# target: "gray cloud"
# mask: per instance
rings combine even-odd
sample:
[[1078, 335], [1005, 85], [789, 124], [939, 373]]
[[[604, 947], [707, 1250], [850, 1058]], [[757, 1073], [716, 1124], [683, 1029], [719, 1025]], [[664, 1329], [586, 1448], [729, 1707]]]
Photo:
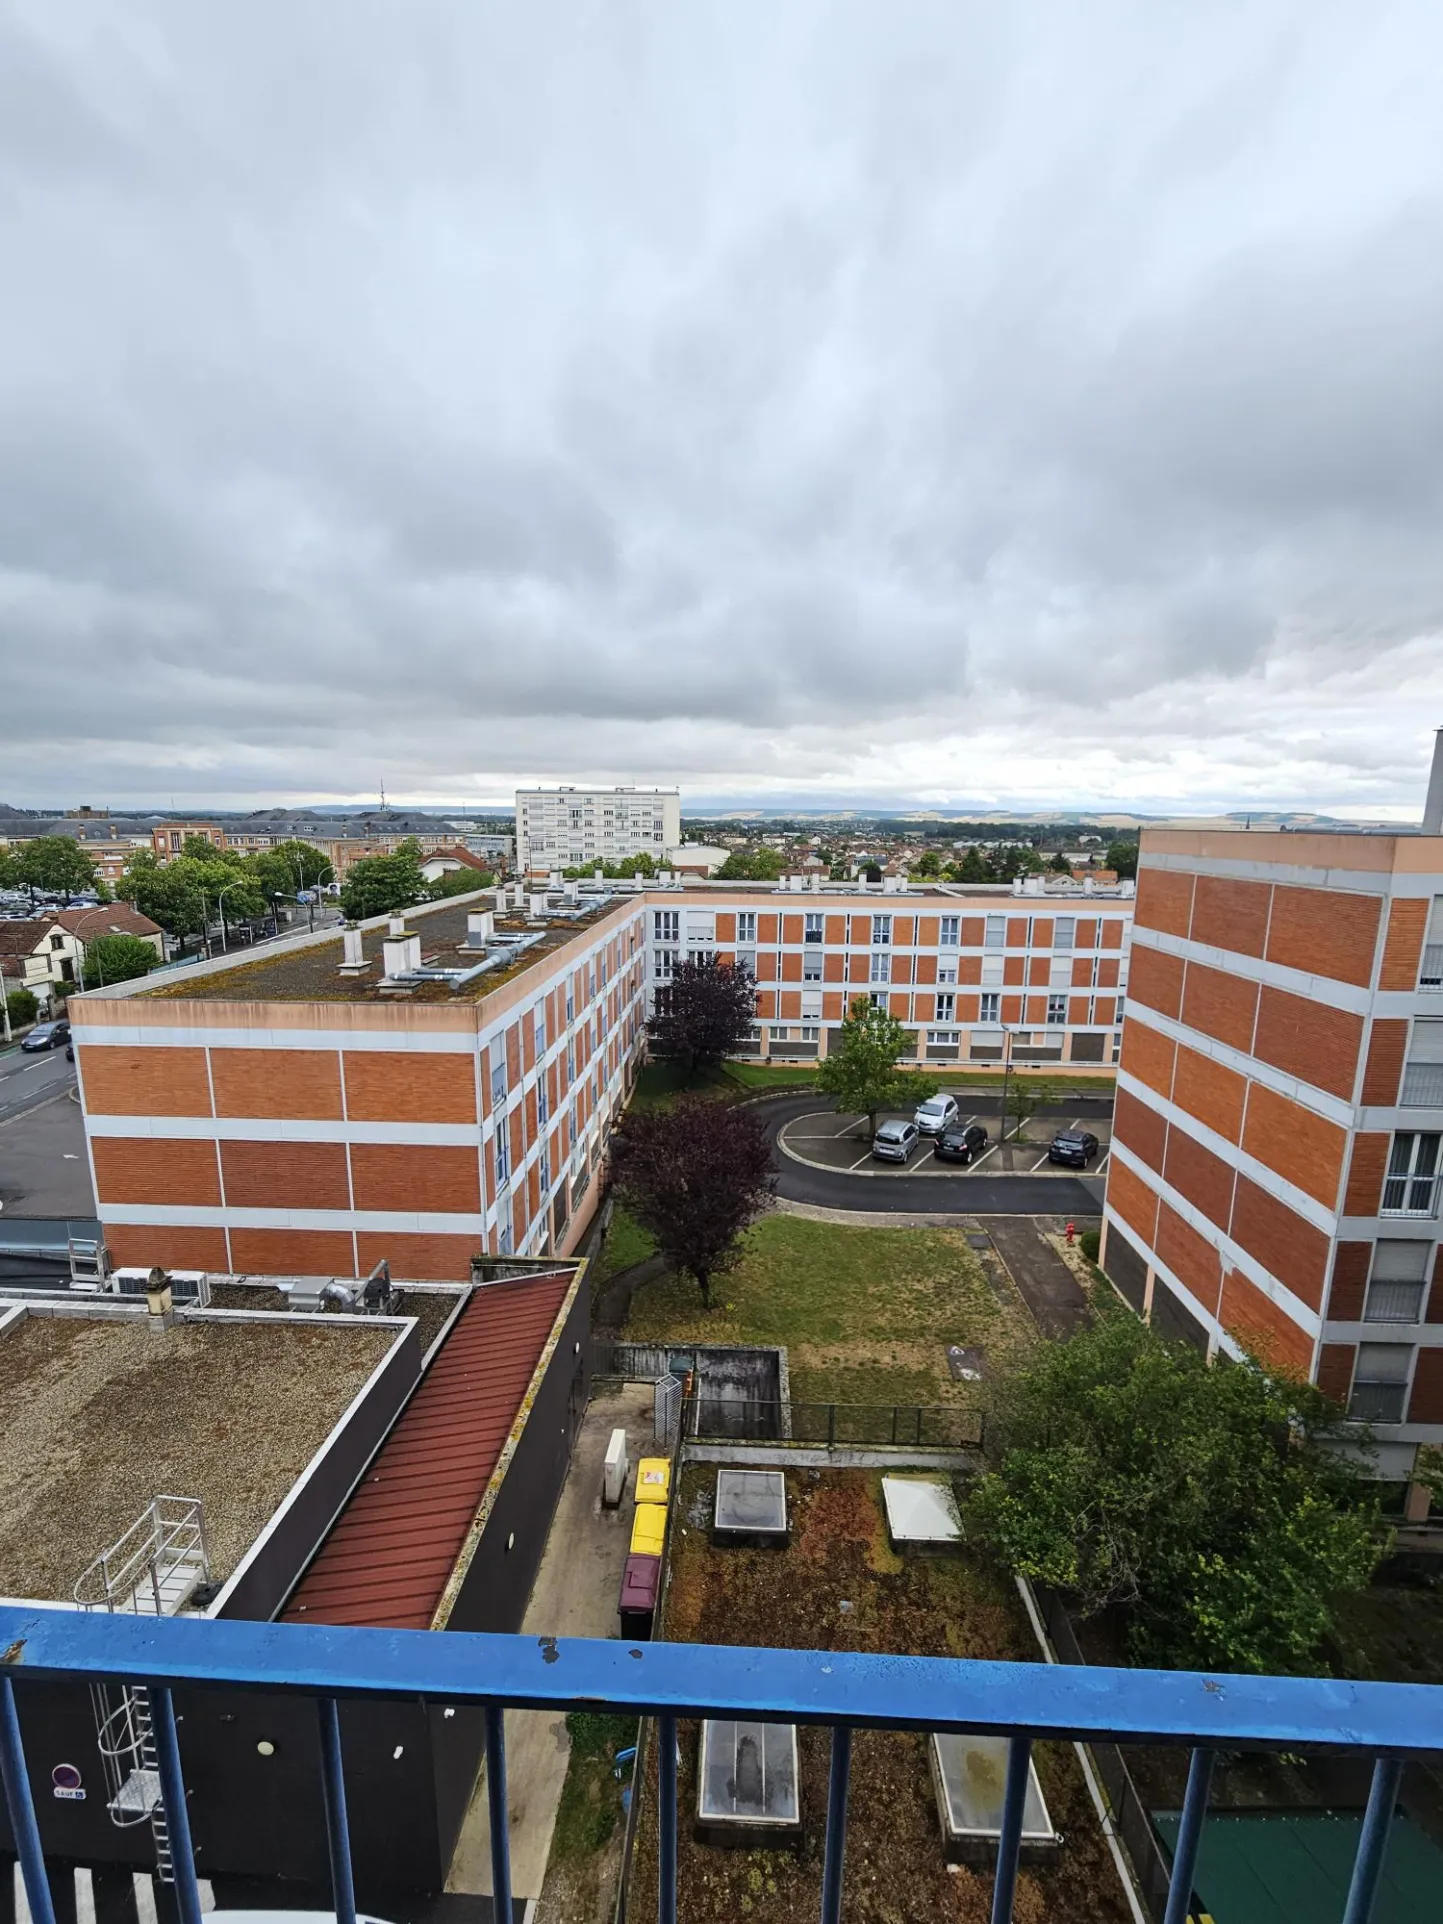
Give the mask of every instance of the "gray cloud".
[[390, 11], [315, 0], [216, 10], [165, 0], [56, 9], [0, 0], [0, 215], [7, 238], [0, 355], [0, 799], [185, 800], [368, 795], [503, 799], [517, 778], [679, 779], [687, 788], [1011, 802], [1308, 803], [1363, 810], [1417, 804], [1426, 727], [1443, 716], [1443, 99], [1443, 25], [1425, 0], [1349, 6], [1024, 3], [722, 5], [476, 10], [428, 0]]

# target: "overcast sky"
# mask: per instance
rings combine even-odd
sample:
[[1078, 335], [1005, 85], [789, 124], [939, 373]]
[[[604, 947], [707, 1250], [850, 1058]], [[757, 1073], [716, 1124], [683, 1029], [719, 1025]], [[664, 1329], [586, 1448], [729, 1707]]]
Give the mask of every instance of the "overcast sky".
[[680, 781], [686, 794], [1068, 805], [1303, 806], [1417, 814], [1432, 726], [1443, 722], [1443, 10], [1436, 0], [769, 1], [0, 0], [0, 801], [202, 805], [328, 798], [507, 801], [517, 779]]

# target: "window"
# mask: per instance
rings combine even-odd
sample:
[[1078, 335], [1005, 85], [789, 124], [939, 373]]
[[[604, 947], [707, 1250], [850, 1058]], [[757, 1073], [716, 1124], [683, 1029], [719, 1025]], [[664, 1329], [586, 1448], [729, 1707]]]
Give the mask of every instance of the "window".
[[802, 981], [818, 982], [822, 980], [823, 974], [822, 956], [818, 953], [810, 953], [804, 952], [802, 967]]
[[568, 1026], [574, 1021], [574, 997], [572, 985], [568, 979], [565, 1001], [565, 1013]]
[[575, 1057], [575, 1048], [573, 1043], [569, 1042], [566, 1051], [566, 1064], [567, 1084], [568, 1088], [573, 1084], [576, 1078]]
[[1005, 944], [1005, 916], [989, 914], [985, 919], [984, 947], [989, 950], [1002, 949]]
[[491, 1069], [491, 1099], [493, 1107], [498, 1107], [504, 1103], [508, 1094], [506, 1065], [504, 1055], [498, 1051], [492, 1054]]
[[944, 962], [938, 963], [937, 978], [939, 984], [946, 984], [955, 985], [958, 978], [958, 973], [956, 961], [950, 963]]
[[1405, 1067], [1400, 1106], [1443, 1107], [1443, 1018], [1426, 1018], [1414, 1020]]
[[983, 992], [980, 997], [979, 1021], [983, 1024], [996, 1025], [1000, 1021], [999, 994]]
[[1115, 1024], [1120, 1027], [1124, 1020], [1125, 1006], [1125, 997], [1119, 994], [1115, 1001], [1114, 1020]]
[[943, 1022], [950, 1022], [954, 1017], [955, 997], [952, 993], [938, 994], [936, 1001], [936, 1020]]
[[890, 944], [892, 937], [892, 918], [890, 914], [874, 914], [871, 919], [871, 941], [873, 945], [881, 945]]
[[801, 1026], [800, 1033], [802, 1042], [818, 1042], [820, 1038], [820, 1025], [816, 1022], [804, 1022]]
[[870, 981], [884, 983], [890, 982], [890, 968], [891, 958], [888, 953], [874, 953], [870, 956]]
[[1048, 986], [1054, 990], [1065, 990], [1071, 987], [1073, 963], [1067, 956], [1054, 954], [1048, 964]]
[[1076, 918], [1071, 916], [1060, 916], [1055, 919], [1054, 929], [1053, 948], [1059, 950], [1071, 950], [1075, 947]]
[[740, 974], [755, 978], [755, 951], [739, 951], [735, 959], [735, 966]]
[[935, 1029], [931, 1033], [931, 1043], [944, 1046], [957, 1045], [959, 1038], [957, 1030]]
[[789, 1031], [786, 1026], [776, 1025], [770, 1025], [768, 1029], [769, 1039], [774, 1042], [780, 1041], [784, 1042], [789, 1039]]
[[739, 912], [737, 918], [737, 941], [739, 945], [754, 945], [757, 940], [757, 916], [755, 912]]
[[888, 999], [885, 993], [877, 992], [871, 992], [868, 997], [872, 1008], [886, 1011]]
[[1382, 1213], [1431, 1216], [1435, 1209], [1439, 1163], [1440, 1134], [1434, 1132], [1399, 1132], [1394, 1135], [1383, 1189]]
[[514, 1242], [512, 1225], [509, 1220], [499, 1228], [498, 1243], [498, 1253], [504, 1256], [510, 1256], [513, 1252]]
[[539, 1159], [539, 1178], [542, 1191], [549, 1190], [552, 1180], [552, 1169], [549, 1143], [544, 1143], [541, 1149]]
[[960, 940], [960, 917], [953, 915], [945, 915], [940, 918], [939, 943], [941, 947], [958, 947]]
[[804, 939], [806, 943], [821, 943], [823, 939], [823, 915], [819, 912], [806, 912], [804, 920]]
[[1365, 1343], [1359, 1346], [1348, 1411], [1351, 1418], [1372, 1423], [1398, 1423], [1403, 1417], [1413, 1345]]
[[1364, 1315], [1364, 1320], [1371, 1322], [1417, 1323], [1421, 1320], [1424, 1290], [1433, 1246], [1431, 1240], [1380, 1240], [1374, 1250]]
[[666, 982], [671, 980], [676, 960], [676, 951], [668, 949], [659, 948], [654, 951], [654, 979], [659, 982]]
[[547, 1033], [546, 1016], [544, 1007], [538, 1007], [535, 1012], [534, 1023], [534, 1035], [535, 1049], [538, 1059], [544, 1057], [547, 1046]]
[[678, 942], [680, 934], [680, 912], [675, 910], [654, 910], [654, 937], [657, 942]]
[[498, 1192], [503, 1189], [509, 1180], [510, 1172], [510, 1155], [509, 1130], [503, 1125], [497, 1128], [494, 1137], [495, 1179]]
[[984, 986], [995, 987], [1002, 985], [1004, 974], [1004, 958], [1000, 955], [984, 955], [981, 964], [981, 981]]
[[536, 1086], [538, 1123], [543, 1126], [549, 1121], [549, 1101], [546, 1076], [544, 1072], [538, 1078]]
[[1054, 995], [1050, 994], [1047, 999], [1046, 1023], [1050, 1027], [1065, 1026], [1067, 1017], [1067, 999], [1065, 995]]
[[1435, 896], [1432, 903], [1420, 968], [1419, 987], [1425, 990], [1443, 990], [1443, 896]]

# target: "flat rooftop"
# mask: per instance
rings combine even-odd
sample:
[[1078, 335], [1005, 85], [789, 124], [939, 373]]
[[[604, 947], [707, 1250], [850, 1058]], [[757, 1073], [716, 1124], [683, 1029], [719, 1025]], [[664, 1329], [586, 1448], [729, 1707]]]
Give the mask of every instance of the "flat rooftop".
[[214, 1580], [223, 1581], [236, 1567], [403, 1329], [393, 1321], [320, 1323], [278, 1318], [180, 1320], [162, 1333], [151, 1331], [145, 1317], [26, 1315], [0, 1330], [0, 1596], [68, 1601], [83, 1570], [130, 1527], [159, 1493], [201, 1499]]

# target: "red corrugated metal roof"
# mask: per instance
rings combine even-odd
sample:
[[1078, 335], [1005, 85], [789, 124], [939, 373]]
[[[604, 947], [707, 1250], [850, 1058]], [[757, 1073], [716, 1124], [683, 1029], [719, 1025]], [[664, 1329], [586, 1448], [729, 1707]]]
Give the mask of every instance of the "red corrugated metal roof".
[[282, 1620], [421, 1629], [429, 1627], [573, 1279], [565, 1274], [483, 1287], [472, 1296], [376, 1458], [339, 1517], [282, 1614]]

